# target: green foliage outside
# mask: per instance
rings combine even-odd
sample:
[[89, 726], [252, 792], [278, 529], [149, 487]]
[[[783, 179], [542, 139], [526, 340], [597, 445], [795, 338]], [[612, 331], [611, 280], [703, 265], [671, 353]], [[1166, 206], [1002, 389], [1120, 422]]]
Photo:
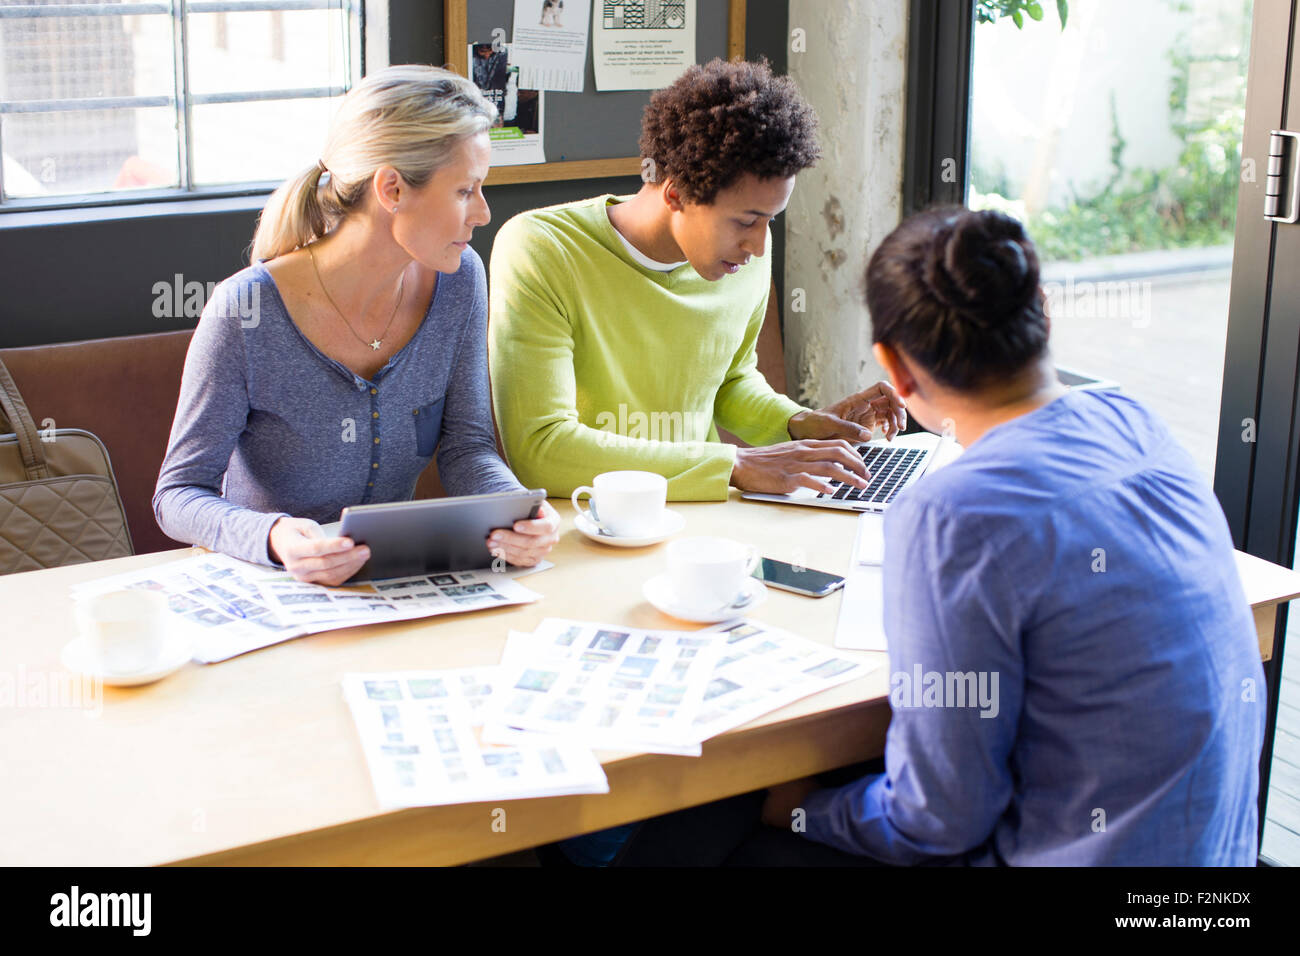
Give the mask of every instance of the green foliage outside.
[[[1110, 148], [1112, 172], [1107, 181], [1084, 195], [1076, 194], [1064, 205], [1030, 216], [1026, 224], [1045, 261], [1068, 261], [1141, 251], [1222, 245], [1232, 243], [1238, 187], [1241, 180], [1241, 134], [1244, 124], [1244, 90], [1248, 52], [1243, 44], [1240, 56], [1194, 59], [1178, 43], [1169, 54], [1171, 129], [1184, 144], [1176, 164], [1161, 169], [1127, 168], [1124, 164], [1125, 141], [1121, 133], [1112, 92]], [[1238, 85], [1210, 105], [1201, 102], [1194, 111], [1189, 110], [1189, 89], [1193, 65], [1203, 66], [1219, 64], [1226, 76], [1235, 77]], [[998, 200], [1011, 194], [1004, 170], [977, 163], [972, 170], [972, 188], [990, 197], [987, 205], [1003, 205]], [[1021, 0], [999, 0], [994, 6], [1017, 4]]]
[[[1037, 0], [979, 0], [976, 4], [976, 17], [977, 23], [995, 22], [1002, 17], [1010, 17], [1018, 29], [1023, 28], [1026, 16], [1035, 21], [1041, 21], [1044, 17], [1043, 5]], [[1056, 6], [1062, 29], [1066, 26], [1068, 15], [1068, 0], [1056, 0]]]

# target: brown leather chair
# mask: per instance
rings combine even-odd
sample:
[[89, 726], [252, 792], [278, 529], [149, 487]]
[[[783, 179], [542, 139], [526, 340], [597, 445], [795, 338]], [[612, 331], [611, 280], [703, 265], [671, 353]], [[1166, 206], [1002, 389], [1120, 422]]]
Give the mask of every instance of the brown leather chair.
[[151, 502], [176, 406], [184, 359], [192, 332], [187, 330], [154, 334], [0, 350], [1, 355], [37, 424], [52, 418], [55, 427], [77, 427], [94, 433], [104, 442], [110, 456], [137, 554], [184, 546], [164, 535], [154, 520]]
[[[136, 553], [147, 553], [187, 546], [166, 536], [154, 520], [152, 500], [176, 408], [183, 368], [192, 330], [0, 350], [0, 354], [39, 427], [48, 418], [58, 427], [77, 427], [94, 433], [105, 443], [110, 455]], [[417, 484], [418, 497], [440, 497], [445, 495], [432, 463]]]
[[[108, 448], [137, 554], [185, 546], [163, 534], [152, 514], [152, 499], [176, 407], [184, 361], [192, 331], [181, 331], [0, 350], [1, 354], [39, 427], [46, 427], [45, 419], [53, 419], [53, 427], [76, 427], [95, 433]], [[758, 344], [758, 367], [777, 391], [785, 392], [786, 380], [777, 300], [773, 293]], [[416, 498], [432, 498], [446, 495], [432, 462], [417, 482]], [[723, 439], [739, 444], [739, 440], [724, 432]]]

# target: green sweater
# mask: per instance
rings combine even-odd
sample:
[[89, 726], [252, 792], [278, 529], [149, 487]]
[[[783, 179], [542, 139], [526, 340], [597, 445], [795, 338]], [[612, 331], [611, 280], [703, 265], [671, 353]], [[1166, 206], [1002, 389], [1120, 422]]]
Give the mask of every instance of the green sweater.
[[601, 472], [624, 469], [650, 470], [666, 476], [670, 500], [725, 500], [737, 449], [718, 440], [718, 424], [756, 447], [790, 440], [786, 423], [802, 407], [772, 389], [757, 369], [756, 347], [771, 285], [770, 253], [716, 282], [705, 280], [687, 263], [670, 272], [657, 272], [635, 263], [609, 221], [606, 204], [630, 198], [607, 196], [522, 213], [504, 224], [494, 240], [490, 272], [489, 358], [495, 413], [509, 463], [522, 484], [566, 496]]

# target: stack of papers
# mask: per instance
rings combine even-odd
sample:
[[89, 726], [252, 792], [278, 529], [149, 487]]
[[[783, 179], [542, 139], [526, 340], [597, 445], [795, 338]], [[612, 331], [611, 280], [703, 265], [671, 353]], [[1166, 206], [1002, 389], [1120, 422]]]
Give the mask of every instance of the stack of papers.
[[888, 650], [883, 620], [884, 587], [883, 582], [883, 514], [863, 513], [859, 517], [853, 553], [844, 588], [834, 643], [836, 647], [883, 652]]
[[509, 729], [556, 734], [600, 748], [699, 755], [701, 742], [816, 692], [864, 676], [881, 663], [865, 664], [849, 659], [820, 644], [753, 620], [732, 621], [694, 632], [652, 631], [558, 619], [545, 619], [531, 635], [512, 631], [502, 661], [508, 693], [487, 706], [485, 738], [518, 740]]
[[593, 747], [695, 756], [702, 752], [693, 722], [701, 707], [722, 646], [715, 634], [704, 632], [655, 631], [547, 618], [532, 635], [513, 632], [502, 660], [502, 686], [508, 692], [488, 707], [486, 739], [510, 739], [508, 728], [552, 734]]
[[193, 640], [195, 660], [209, 664], [310, 633], [383, 621], [405, 620], [531, 602], [541, 596], [512, 580], [519, 572], [469, 571], [390, 580], [357, 586], [333, 588], [299, 582], [283, 571], [255, 565], [219, 554], [207, 554], [79, 584], [71, 588], [74, 599], [113, 590], [143, 588], [166, 594], [171, 609]]
[[882, 664], [855, 662], [820, 644], [752, 620], [733, 621], [698, 631], [666, 631], [548, 618], [533, 633], [511, 632], [500, 666], [462, 670], [350, 674], [344, 680], [344, 695], [352, 710], [379, 801], [385, 806], [416, 806], [606, 791], [607, 785], [591, 748], [699, 756], [702, 741], [816, 692], [861, 677]]

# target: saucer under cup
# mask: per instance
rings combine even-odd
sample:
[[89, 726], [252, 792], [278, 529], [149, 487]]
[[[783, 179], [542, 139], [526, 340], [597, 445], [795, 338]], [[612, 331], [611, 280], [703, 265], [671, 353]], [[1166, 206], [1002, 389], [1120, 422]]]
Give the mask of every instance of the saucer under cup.
[[691, 537], [672, 542], [667, 549], [668, 576], [675, 599], [684, 607], [706, 611], [731, 604], [740, 596], [759, 560], [757, 548], [732, 540], [714, 537]]
[[[655, 535], [662, 525], [667, 493], [667, 480], [660, 474], [642, 471], [614, 471], [599, 474], [593, 480], [592, 486], [581, 486], [573, 492], [571, 499], [576, 512], [583, 515], [609, 535], [624, 538], [641, 538]], [[579, 504], [579, 497], [585, 494], [590, 496], [590, 512], [585, 511]]]
[[167, 638], [167, 624], [171, 616], [166, 596], [155, 591], [133, 589], [104, 592], [76, 600], [74, 610], [78, 632], [84, 647], [88, 663], [100, 672], [125, 674], [144, 670], [156, 664], [164, 654]]
[[747, 613], [766, 599], [767, 591], [762, 582], [752, 577], [748, 578], [738, 599], [725, 606], [702, 611], [684, 608], [676, 601], [669, 578], [666, 572], [649, 579], [643, 586], [643, 594], [650, 604], [667, 615], [695, 623], [714, 623], [735, 618]]
[[621, 548], [637, 548], [659, 543], [682, 530], [686, 523], [684, 517], [678, 512], [666, 508], [663, 512], [660, 527], [651, 534], [640, 537], [620, 537], [607, 534], [591, 519], [589, 512], [579, 512], [574, 517], [574, 525], [581, 534], [598, 543]]

